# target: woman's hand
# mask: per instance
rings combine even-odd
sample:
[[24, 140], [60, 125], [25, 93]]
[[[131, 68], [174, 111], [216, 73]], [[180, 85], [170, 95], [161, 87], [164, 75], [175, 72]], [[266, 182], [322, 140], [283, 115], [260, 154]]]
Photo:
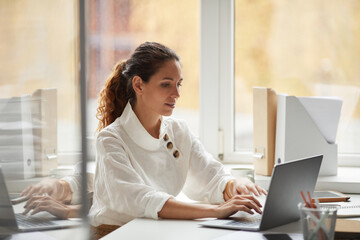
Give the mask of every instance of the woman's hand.
[[262, 214], [261, 208], [262, 206], [260, 202], [252, 195], [235, 195], [230, 199], [223, 203], [215, 207], [216, 216], [214, 217], [221, 218], [225, 218], [230, 216], [234, 214], [238, 211], [242, 211], [246, 212], [250, 214], [254, 214], [255, 213], [251, 210], [255, 210], [257, 213]]
[[267, 191], [256, 184], [255, 184], [247, 178], [243, 177], [244, 178], [240, 178], [234, 179], [229, 181], [224, 192], [224, 200], [226, 201], [237, 195], [248, 195], [252, 193], [256, 196], [260, 196], [261, 194], [266, 195]]
[[72, 195], [69, 185], [64, 181], [62, 180], [50, 178], [47, 178], [34, 185], [31, 185], [24, 190], [21, 194], [21, 196], [25, 196], [28, 198], [32, 197], [34, 195], [42, 195], [46, 194], [50, 196], [56, 200], [66, 203], [68, 203], [71, 201]]
[[46, 211], [57, 217], [62, 219], [66, 219], [70, 217], [78, 217], [78, 211], [81, 207], [78, 205], [66, 205], [61, 202], [56, 200], [53, 198], [49, 196], [32, 196], [27, 202], [24, 207], [25, 211], [22, 213], [25, 215], [31, 211], [30, 215], [33, 215], [37, 213], [42, 211]]

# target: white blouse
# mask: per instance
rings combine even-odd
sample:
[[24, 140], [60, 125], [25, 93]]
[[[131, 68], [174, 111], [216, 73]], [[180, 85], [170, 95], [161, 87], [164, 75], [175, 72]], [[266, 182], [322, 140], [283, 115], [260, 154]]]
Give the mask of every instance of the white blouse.
[[[81, 162], [80, 162], [75, 165], [74, 169], [74, 173], [71, 175], [66, 176], [61, 179], [65, 181], [69, 184], [70, 189], [72, 193], [72, 198], [70, 204], [74, 205], [79, 204], [81, 204]], [[87, 176], [87, 192], [89, 193], [93, 192], [93, 174], [88, 173]]]
[[199, 201], [207, 201], [213, 204], [224, 202], [223, 194], [226, 184], [232, 177], [224, 172], [223, 165], [214, 159], [204, 148], [200, 142], [189, 130], [184, 122], [171, 118], [162, 118], [159, 139], [154, 138], [144, 129], [128, 102], [121, 116], [99, 133], [96, 144], [96, 167], [94, 183], [94, 193], [93, 204], [89, 213], [90, 222], [94, 226], [105, 224], [121, 226], [137, 217], [143, 217], [157, 219], [158, 213], [168, 199], [178, 195], [182, 191], [191, 199]]

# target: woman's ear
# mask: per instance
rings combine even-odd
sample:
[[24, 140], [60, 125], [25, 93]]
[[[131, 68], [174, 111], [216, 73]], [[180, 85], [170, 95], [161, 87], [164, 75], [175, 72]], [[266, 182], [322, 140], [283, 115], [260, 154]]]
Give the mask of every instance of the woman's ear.
[[142, 85], [143, 87], [143, 82], [141, 78], [142, 77], [136, 76], [134, 76], [132, 80], [132, 85], [135, 92], [135, 93], [140, 94], [142, 94], [143, 90]]

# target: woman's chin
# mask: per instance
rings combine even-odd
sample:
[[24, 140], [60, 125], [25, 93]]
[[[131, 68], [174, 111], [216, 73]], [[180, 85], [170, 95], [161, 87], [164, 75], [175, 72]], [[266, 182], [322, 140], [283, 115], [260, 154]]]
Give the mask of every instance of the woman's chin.
[[173, 109], [170, 110], [164, 111], [163, 110], [163, 114], [160, 114], [167, 117], [172, 115], [173, 111]]

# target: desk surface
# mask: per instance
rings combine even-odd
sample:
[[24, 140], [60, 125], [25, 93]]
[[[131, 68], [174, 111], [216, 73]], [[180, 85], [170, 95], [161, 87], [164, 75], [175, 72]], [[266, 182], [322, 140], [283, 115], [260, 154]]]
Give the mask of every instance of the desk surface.
[[[154, 239], [171, 239], [175, 240], [180, 239], [190, 239], [203, 240], [214, 239], [231, 234], [238, 230], [219, 229], [202, 227], [198, 223], [205, 220], [171, 220], [163, 219], [157, 220], [137, 218], [104, 237], [102, 240], [119, 239], [125, 239], [129, 240], [134, 239]], [[86, 227], [57, 230], [47, 231], [40, 232], [47, 236], [54, 239], [73, 239], [75, 235], [77, 239], [86, 239], [88, 228]], [[299, 221], [265, 231], [269, 233], [301, 233], [301, 227]], [[360, 195], [351, 195], [351, 201], [355, 203], [360, 203]], [[20, 211], [20, 206], [17, 206], [17, 212]], [[26, 237], [20, 239], [27, 239]], [[360, 222], [360, 218], [357, 218]]]
[[[160, 240], [164, 239], [181, 240], [185, 239], [194, 240], [206, 240], [213, 239], [230, 234], [237, 230], [220, 229], [201, 227], [198, 223], [204, 220], [168, 220], [162, 219], [160, 220], [144, 219], [139, 218], [132, 221], [102, 238], [102, 240], [119, 239], [125, 239], [129, 240], [136, 239], [149, 239], [150, 235], [152, 239]], [[265, 232], [279, 233], [277, 232], [286, 233], [301, 233], [301, 227], [299, 222], [295, 222], [275, 228]]]
[[[152, 239], [165, 240], [169, 239], [176, 240], [190, 239], [203, 240], [215, 239], [235, 232], [238, 230], [219, 229], [202, 227], [198, 223], [205, 220], [171, 220], [163, 219], [157, 220], [137, 218], [121, 227], [113, 232], [102, 238], [102, 240], [119, 239], [148, 239], [150, 235]], [[300, 222], [298, 221], [292, 223], [264, 231], [267, 233], [302, 233]], [[351, 202], [356, 203], [360, 203], [360, 195], [351, 195]], [[360, 218], [357, 218], [360, 222]]]

